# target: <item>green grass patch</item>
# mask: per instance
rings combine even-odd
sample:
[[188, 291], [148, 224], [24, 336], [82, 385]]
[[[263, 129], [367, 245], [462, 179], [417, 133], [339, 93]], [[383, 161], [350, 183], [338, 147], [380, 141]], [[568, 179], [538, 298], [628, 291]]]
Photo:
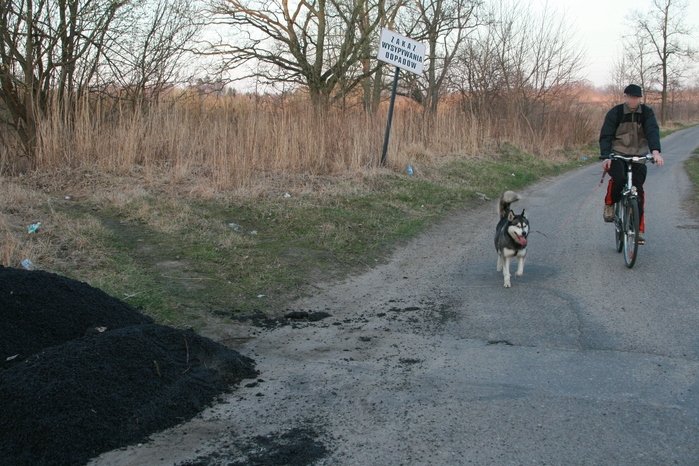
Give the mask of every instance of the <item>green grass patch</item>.
[[699, 147], [693, 151], [693, 156], [686, 160], [685, 164], [685, 168], [688, 175], [690, 179], [694, 186], [694, 197], [693, 195], [695, 211], [699, 213]]
[[688, 128], [695, 126], [699, 123], [695, 122], [671, 122], [660, 129], [660, 137], [663, 138], [675, 132]]
[[209, 201], [188, 198], [147, 195], [116, 205], [84, 205], [64, 211], [78, 220], [87, 216], [98, 219], [103, 228], [93, 236], [93, 249], [103, 257], [88, 270], [63, 270], [66, 274], [75, 275], [140, 308], [160, 321], [171, 324], [198, 326], [198, 319], [210, 315], [224, 317], [255, 310], [270, 312], [282, 311], [290, 300], [311, 292], [313, 282], [343, 277], [376, 265], [399, 245], [419, 234], [440, 218], [479, 202], [484, 195], [494, 200], [504, 190], [521, 188], [540, 179], [582, 165], [581, 160], [545, 161], [505, 144], [494, 157], [481, 159], [455, 159], [436, 167], [418, 169], [415, 176], [387, 172], [369, 175], [323, 194], [311, 193], [289, 197], [278, 196], [244, 200], [236, 199]]

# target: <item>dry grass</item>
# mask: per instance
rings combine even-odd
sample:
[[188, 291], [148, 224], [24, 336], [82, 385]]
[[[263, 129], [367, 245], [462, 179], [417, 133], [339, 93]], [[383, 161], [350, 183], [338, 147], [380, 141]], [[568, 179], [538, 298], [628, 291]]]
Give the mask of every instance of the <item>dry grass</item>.
[[[387, 118], [385, 104], [376, 115], [366, 114], [357, 107], [317, 110], [303, 99], [273, 96], [202, 96], [184, 93], [137, 110], [127, 103], [102, 99], [82, 102], [72, 119], [66, 119], [58, 112], [40, 121], [35, 166], [41, 172], [71, 173], [69, 179], [79, 186], [86, 181], [74, 178], [75, 173], [99, 173], [138, 178], [150, 183], [166, 176], [172, 185], [187, 185], [204, 196], [224, 190], [255, 190], [255, 185], [283, 175], [335, 176], [373, 170], [379, 161]], [[399, 100], [395, 114], [388, 155], [388, 167], [399, 171], [408, 163], [428, 164], [446, 156], [472, 157], [494, 152], [498, 143], [507, 142], [546, 158], [562, 148], [574, 147], [594, 141], [601, 114], [601, 106], [586, 111], [564, 99], [525, 113], [521, 108], [497, 109], [484, 116], [464, 111], [459, 102], [445, 103], [436, 115], [427, 115], [413, 104]], [[0, 154], [0, 164], [6, 164], [10, 154]]]
[[[66, 113], [56, 104], [50, 106], [53, 110], [39, 122], [34, 168], [42, 173], [56, 173], [79, 187], [90, 183], [74, 175], [97, 173], [121, 177], [134, 177], [149, 183], [166, 178], [174, 186], [189, 186], [192, 191], [206, 197], [224, 191], [253, 192], [280, 176], [334, 176], [374, 170], [380, 158], [387, 116], [387, 102], [374, 115], [363, 112], [360, 104], [351, 100], [338, 107], [316, 110], [302, 94], [274, 96], [244, 95], [202, 95], [192, 91], [182, 91], [141, 106], [101, 96], [90, 96]], [[433, 164], [445, 157], [474, 157], [495, 153], [504, 142], [544, 158], [555, 157], [557, 153], [596, 142], [604, 112], [619, 98], [585, 89], [570, 88], [561, 91], [546, 101], [529, 99], [525, 96], [495, 96], [491, 102], [475, 104], [455, 95], [446, 97], [436, 115], [426, 114], [418, 104], [406, 98], [398, 97], [387, 162], [391, 170], [402, 170], [407, 163]], [[23, 170], [28, 162], [17, 156], [20, 146], [12, 147], [10, 133], [2, 133], [0, 141], [0, 173], [6, 173], [12, 164]], [[697, 116], [696, 96], [692, 94], [676, 104], [673, 112], [683, 121], [690, 121], [689, 115]]]
[[[113, 217], [130, 224], [141, 225], [157, 233], [187, 237], [205, 232], [213, 235], [218, 246], [223, 250], [248, 245], [249, 239], [243, 236], [230, 236], [225, 223], [213, 224], [196, 210], [198, 203], [211, 201], [223, 205], [261, 200], [283, 199], [285, 192], [296, 198], [308, 195], [317, 196], [352, 196], [367, 190], [366, 180], [380, 175], [384, 170], [373, 169], [352, 174], [342, 174], [335, 176], [286, 173], [276, 177], [260, 176], [253, 178], [242, 188], [232, 190], [206, 189], [202, 179], [190, 176], [173, 182], [168, 168], [152, 166], [148, 175], [139, 170], [119, 174], [100, 172], [97, 167], [72, 169], [64, 167], [37, 171], [21, 177], [0, 177], [0, 265], [18, 267], [23, 259], [30, 258], [37, 267], [58, 271], [82, 271], [88, 274], [90, 268], [98, 267], [105, 258], [104, 239], [108, 233], [98, 217]], [[34, 222], [41, 222], [40, 234], [28, 234], [27, 227]]]
[[[44, 240], [32, 241], [27, 232], [27, 226], [37, 221], [37, 211], [35, 207], [41, 200], [40, 196], [36, 193], [27, 189], [16, 183], [5, 180], [0, 184], [0, 258], [2, 265], [8, 266], [10, 265], [19, 266], [20, 262], [25, 258], [45, 255], [47, 249]], [[26, 241], [22, 236], [27, 235]]]
[[[65, 214], [65, 208], [74, 200], [65, 200], [62, 195], [45, 191], [46, 185], [33, 177], [24, 177], [18, 179], [0, 178], [0, 264], [4, 266], [20, 267], [21, 261], [28, 257], [38, 267], [45, 267], [48, 263], [56, 270], [71, 268], [89, 267], [101, 259], [101, 255], [95, 253], [94, 238], [103, 231], [102, 224], [90, 217], [83, 218]], [[28, 233], [28, 225], [41, 222], [40, 232], [36, 234]]]

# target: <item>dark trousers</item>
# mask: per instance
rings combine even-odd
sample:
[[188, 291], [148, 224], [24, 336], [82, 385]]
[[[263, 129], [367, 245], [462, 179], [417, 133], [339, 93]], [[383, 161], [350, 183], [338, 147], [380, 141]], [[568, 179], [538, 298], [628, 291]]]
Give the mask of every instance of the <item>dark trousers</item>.
[[[612, 160], [609, 172], [611, 179], [608, 185], [607, 194], [605, 198], [605, 203], [610, 206], [620, 200], [622, 192], [626, 183], [626, 171], [625, 162], [618, 160]], [[641, 233], [645, 231], [644, 211], [645, 199], [645, 194], [643, 186], [647, 175], [647, 165], [634, 163], [632, 166], [633, 185], [637, 187], [639, 198], [640, 228]]]

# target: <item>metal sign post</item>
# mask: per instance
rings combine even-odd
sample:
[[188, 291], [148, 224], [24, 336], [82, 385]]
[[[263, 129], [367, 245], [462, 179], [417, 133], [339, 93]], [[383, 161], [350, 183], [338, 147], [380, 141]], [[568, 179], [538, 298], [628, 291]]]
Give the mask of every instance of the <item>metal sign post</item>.
[[400, 68], [396, 66], [395, 71], [389, 107], [386, 127], [381, 158], [380, 166], [385, 166], [391, 128], [396, 94]]
[[386, 28], [382, 28], [381, 32], [378, 55], [378, 60], [395, 65], [395, 71], [389, 107], [388, 118], [385, 134], [380, 164], [385, 166], [387, 153], [398, 81], [400, 69], [403, 69], [418, 75], [422, 73], [425, 50], [424, 44], [419, 43]]

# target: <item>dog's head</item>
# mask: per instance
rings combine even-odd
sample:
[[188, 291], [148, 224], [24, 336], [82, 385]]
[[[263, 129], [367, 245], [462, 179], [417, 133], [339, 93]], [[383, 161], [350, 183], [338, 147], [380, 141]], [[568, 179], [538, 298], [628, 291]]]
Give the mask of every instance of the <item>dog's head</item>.
[[515, 214], [511, 209], [508, 214], [508, 221], [507, 232], [517, 243], [523, 247], [526, 247], [527, 243], [527, 239], [529, 232], [529, 222], [525, 215], [525, 210], [522, 210], [521, 214]]

